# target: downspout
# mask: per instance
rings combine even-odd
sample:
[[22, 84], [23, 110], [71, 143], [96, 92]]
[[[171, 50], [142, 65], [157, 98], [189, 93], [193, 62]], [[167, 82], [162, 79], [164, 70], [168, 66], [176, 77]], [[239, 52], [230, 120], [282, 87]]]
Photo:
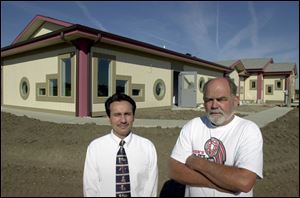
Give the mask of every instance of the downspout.
[[94, 42], [95, 45], [97, 42], [101, 42], [102, 37], [101, 33], [98, 33], [97, 36], [97, 38]]
[[64, 34], [65, 36], [64, 32], [61, 32], [60, 35], [61, 40], [69, 44], [73, 45], [73, 43], [72, 42], [67, 40], [66, 38], [65, 40]]

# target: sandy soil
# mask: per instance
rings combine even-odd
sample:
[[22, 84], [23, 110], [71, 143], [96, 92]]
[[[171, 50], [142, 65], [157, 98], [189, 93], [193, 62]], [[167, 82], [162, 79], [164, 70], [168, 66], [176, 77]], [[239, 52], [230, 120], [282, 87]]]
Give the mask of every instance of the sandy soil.
[[[56, 197], [65, 196], [82, 196], [82, 173], [85, 156], [86, 148], [90, 141], [109, 132], [111, 127], [105, 126], [98, 126], [94, 124], [75, 125], [67, 124], [58, 124], [31, 119], [27, 118], [26, 116], [18, 117], [8, 113], [1, 112], [1, 196], [52, 196]], [[257, 182], [254, 191], [254, 196], [299, 196], [299, 109], [296, 108], [284, 116], [261, 129], [264, 139], [264, 179]], [[167, 160], [174, 145], [180, 130], [179, 128], [168, 129], [154, 128], [135, 128], [136, 133], [150, 139], [155, 144], [158, 153], [159, 179], [159, 192], [163, 183], [167, 178]], [[161, 119], [166, 118], [178, 118], [182, 115], [185, 119], [199, 114], [199, 112], [170, 111], [164, 115], [160, 115]], [[148, 112], [149, 116], [144, 113], [136, 116], [149, 118], [152, 115], [162, 114], [155, 112]], [[252, 108], [248, 108], [244, 106], [242, 111], [257, 111], [262, 110], [266, 107], [261, 107], [262, 109]]]

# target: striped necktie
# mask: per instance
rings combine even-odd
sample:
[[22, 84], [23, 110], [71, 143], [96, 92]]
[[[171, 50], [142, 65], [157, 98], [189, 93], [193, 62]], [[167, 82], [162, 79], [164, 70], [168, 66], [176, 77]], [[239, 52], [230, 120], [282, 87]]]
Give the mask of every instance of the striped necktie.
[[126, 155], [125, 148], [124, 150], [123, 145], [125, 144], [125, 140], [121, 140], [119, 146], [120, 146], [119, 150], [117, 154], [116, 161], [116, 197], [131, 197], [130, 188], [130, 181], [128, 165], [128, 161]]

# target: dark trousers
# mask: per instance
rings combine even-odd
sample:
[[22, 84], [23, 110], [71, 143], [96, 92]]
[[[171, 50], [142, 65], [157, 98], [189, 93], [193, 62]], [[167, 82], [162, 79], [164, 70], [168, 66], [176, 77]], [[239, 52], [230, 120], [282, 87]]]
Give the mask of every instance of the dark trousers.
[[160, 197], [184, 197], [185, 193], [185, 185], [183, 184], [181, 184], [176, 181], [172, 179], [170, 179], [165, 182], [161, 190], [159, 198]]

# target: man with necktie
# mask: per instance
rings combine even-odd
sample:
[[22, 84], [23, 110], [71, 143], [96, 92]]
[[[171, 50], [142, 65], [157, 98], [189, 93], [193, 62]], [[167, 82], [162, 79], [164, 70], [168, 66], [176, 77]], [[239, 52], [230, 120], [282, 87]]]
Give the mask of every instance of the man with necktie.
[[83, 177], [83, 192], [85, 196], [118, 197], [157, 197], [157, 192], [158, 174], [156, 149], [151, 141], [143, 137], [137, 135], [132, 132], [132, 129], [136, 107], [135, 101], [130, 97], [125, 94], [117, 93], [107, 99], [105, 103], [106, 112], [112, 127], [111, 133], [93, 140], [88, 146], [85, 161]]

